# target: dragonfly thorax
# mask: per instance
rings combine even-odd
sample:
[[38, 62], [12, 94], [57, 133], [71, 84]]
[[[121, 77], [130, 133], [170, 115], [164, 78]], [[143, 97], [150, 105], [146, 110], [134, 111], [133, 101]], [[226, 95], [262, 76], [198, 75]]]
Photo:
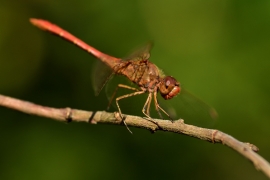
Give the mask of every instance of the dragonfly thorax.
[[151, 91], [157, 88], [156, 86], [160, 83], [160, 76], [158, 68], [152, 63], [151, 62], [147, 60], [143, 60], [139, 61], [130, 60], [128, 61], [121, 61], [120, 63], [113, 67], [114, 70], [116, 74], [124, 75], [125, 76], [134, 83], [136, 84], [143, 89], [148, 89], [146, 90]]

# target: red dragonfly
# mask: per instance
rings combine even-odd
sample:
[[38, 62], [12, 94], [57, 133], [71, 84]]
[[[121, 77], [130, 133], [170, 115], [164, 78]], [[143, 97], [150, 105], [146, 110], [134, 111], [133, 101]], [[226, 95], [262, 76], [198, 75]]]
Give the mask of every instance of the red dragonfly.
[[53, 34], [57, 35], [81, 48], [100, 60], [108, 66], [112, 71], [115, 74], [123, 75], [139, 87], [140, 88], [136, 88], [132, 87], [122, 84], [118, 84], [118, 88], [123, 88], [133, 90], [134, 92], [129, 94], [123, 95], [116, 98], [116, 103], [121, 119], [124, 120], [124, 118], [119, 105], [119, 100], [133, 96], [148, 93], [148, 96], [142, 110], [143, 113], [147, 118], [152, 119], [149, 111], [152, 99], [154, 99], [155, 108], [162, 119], [161, 111], [165, 114], [171, 119], [170, 115], [162, 108], [160, 106], [158, 102], [157, 97], [158, 91], [165, 100], [171, 99], [180, 93], [181, 89], [180, 84], [176, 79], [171, 76], [165, 76], [163, 73], [156, 65], [149, 61], [151, 45], [150, 44], [136, 57], [131, 58], [125, 60], [108, 55], [102, 52], [87, 44], [73, 35], [61, 28], [56, 25], [49, 22], [45, 20], [31, 18], [30, 21], [31, 23], [41, 29], [49, 32]]

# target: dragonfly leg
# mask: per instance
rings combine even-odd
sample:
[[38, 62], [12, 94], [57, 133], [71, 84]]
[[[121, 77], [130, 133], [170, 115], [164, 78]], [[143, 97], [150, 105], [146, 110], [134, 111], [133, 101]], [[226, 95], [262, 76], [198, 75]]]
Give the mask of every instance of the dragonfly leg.
[[[121, 96], [117, 98], [116, 99], [116, 103], [119, 113], [120, 117], [128, 130], [132, 135], [132, 133], [130, 129], [129, 129], [122, 114], [118, 101], [122, 99], [127, 98], [133, 96], [139, 95], [145, 93], [145, 91], [138, 91], [133, 93], [132, 93]], [[138, 90], [135, 88], [130, 87], [130, 88], [127, 89], [134, 89]], [[128, 87], [127, 85], [126, 87]]]
[[161, 117], [162, 119], [162, 116], [159, 110], [160, 110], [166, 115], [170, 118], [171, 122], [172, 120], [172, 119], [168, 113], [162, 108], [160, 106], [157, 99], [157, 92], [154, 92], [154, 100], [156, 109], [158, 113]]
[[150, 108], [152, 100], [152, 94], [151, 94], [147, 108], [147, 109], [146, 113], [150, 116], [151, 116], [150, 113]]
[[[161, 119], [164, 119], [159, 109], [160, 108], [157, 98], [157, 94], [155, 91], [154, 96], [155, 108], [159, 115]], [[166, 111], [165, 114], [167, 115]], [[163, 111], [164, 111], [164, 110], [163, 109]]]
[[147, 118], [152, 119], [150, 116], [150, 111], [149, 113], [150, 106], [152, 99], [152, 93], [149, 93], [149, 94], [145, 103], [142, 110], [143, 113]]
[[[156, 121], [150, 117], [150, 113], [149, 111], [152, 99], [153, 94], [151, 93], [150, 92], [146, 101], [142, 110], [143, 114], [147, 117], [146, 119], [151, 122], [155, 124], [160, 128], [160, 127], [157, 121]], [[161, 115], [159, 111], [158, 111], [160, 115]], [[146, 108], [147, 106], [147, 110]], [[146, 109], [146, 113], [145, 111]]]
[[127, 125], [124, 119], [123, 122], [127, 129], [132, 135], [133, 133], [132, 132]]
[[124, 119], [122, 113], [118, 102], [119, 100], [133, 96], [139, 95], [145, 93], [145, 91], [139, 91], [137, 92], [136, 92], [124, 95], [117, 98], [116, 99], [116, 103], [119, 113], [120, 117], [123, 119]]
[[107, 111], [109, 109], [114, 98], [118, 89], [118, 88], [122, 88], [129, 89], [135, 91], [139, 91], [139, 89], [132, 87], [122, 84], [118, 84], [118, 85], [115, 89], [113, 94], [109, 101], [109, 103], [107, 107]]

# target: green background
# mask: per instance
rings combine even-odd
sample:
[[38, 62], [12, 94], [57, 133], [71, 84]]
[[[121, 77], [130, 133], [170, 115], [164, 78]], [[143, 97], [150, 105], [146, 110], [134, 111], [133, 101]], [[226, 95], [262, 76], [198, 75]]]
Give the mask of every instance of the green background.
[[[37, 29], [28, 22], [31, 17], [46, 19], [64, 28], [100, 50], [117, 57], [123, 57], [135, 47], [149, 40], [153, 40], [155, 45], [152, 51], [151, 61], [158, 65], [165, 72], [175, 77], [190, 91], [216, 108], [219, 114], [217, 122], [211, 127], [227, 133], [244, 142], [251, 142], [260, 148], [259, 154], [270, 161], [270, 110], [269, 106], [270, 98], [270, 0], [246, 1], [230, 1], [198, 0], [184, 1], [174, 0], [162, 1], [140, 0], [34, 0], [26, 0], [18, 1], [0, 0], [0, 93], [39, 104], [54, 107], [69, 107], [93, 111], [105, 110], [108, 101], [103, 90], [100, 96], [94, 96], [91, 79], [92, 68], [96, 60], [91, 56], [65, 41]], [[82, 123], [60, 123], [49, 119], [27, 115], [15, 111], [0, 107], [0, 179], [147, 179], [267, 179], [264, 175], [256, 170], [252, 163], [227, 147], [219, 144], [213, 144], [178, 134], [159, 132], [154, 134], [142, 129], [131, 128], [134, 134], [129, 134], [125, 127], [101, 124], [93, 125]], [[179, 101], [176, 96], [171, 102], [176, 111], [180, 111], [177, 105]], [[129, 102], [132, 106], [141, 108], [141, 104], [135, 104], [135, 99], [129, 98]], [[132, 114], [142, 116], [141, 110], [136, 111]], [[186, 123], [193, 124], [191, 120], [185, 119]]]

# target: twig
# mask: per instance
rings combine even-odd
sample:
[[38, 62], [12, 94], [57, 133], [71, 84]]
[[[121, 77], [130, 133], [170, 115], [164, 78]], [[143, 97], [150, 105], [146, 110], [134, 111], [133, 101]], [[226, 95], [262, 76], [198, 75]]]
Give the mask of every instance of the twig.
[[[229, 135], [218, 130], [209, 129], [198, 127], [191, 125], [185, 124], [183, 120], [178, 120], [172, 123], [170, 120], [162, 120], [154, 119], [157, 124], [149, 121], [143, 118], [135, 116], [127, 115], [125, 121], [125, 123], [129, 126], [148, 129], [154, 132], [158, 130], [172, 132], [186, 135], [214, 143], [221, 143], [233, 149], [249, 160], [253, 163], [256, 169], [262, 171], [270, 179], [270, 164], [264, 159], [256, 153], [259, 149], [254, 145], [249, 143], [245, 143], [241, 142]], [[84, 122], [93, 124], [102, 123], [112, 124], [123, 125], [123, 122], [117, 118], [117, 113], [109, 113], [102, 111], [93, 112], [74, 109], [68, 108], [60, 108], [60, 109], [42, 106], [29, 102], [2, 95], [0, 95], [0, 105], [8, 108], [20, 111], [25, 113], [49, 118], [60, 121], [67, 122], [75, 121], [76, 122]]]

